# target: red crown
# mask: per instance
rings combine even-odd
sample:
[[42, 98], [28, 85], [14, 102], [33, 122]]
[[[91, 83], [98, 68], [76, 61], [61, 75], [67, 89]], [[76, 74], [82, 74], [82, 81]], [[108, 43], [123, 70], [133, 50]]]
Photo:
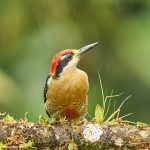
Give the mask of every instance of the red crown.
[[67, 50], [63, 50], [56, 54], [53, 58], [51, 66], [50, 75], [53, 76], [54, 75], [58, 64], [62, 56], [69, 53], [72, 53], [72, 50], [70, 49], [65, 49]]

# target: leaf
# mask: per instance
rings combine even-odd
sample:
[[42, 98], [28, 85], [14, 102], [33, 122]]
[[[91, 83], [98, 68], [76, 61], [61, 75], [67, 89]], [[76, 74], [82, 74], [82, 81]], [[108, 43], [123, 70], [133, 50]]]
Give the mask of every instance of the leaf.
[[99, 123], [103, 122], [104, 118], [103, 108], [98, 104], [96, 105], [95, 114], [95, 118], [96, 122], [100, 122]]

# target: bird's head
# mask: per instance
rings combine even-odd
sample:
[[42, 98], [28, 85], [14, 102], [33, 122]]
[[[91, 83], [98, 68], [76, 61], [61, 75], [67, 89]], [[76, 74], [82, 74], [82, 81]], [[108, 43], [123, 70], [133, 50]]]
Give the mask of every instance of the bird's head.
[[99, 43], [97, 41], [96, 43], [90, 44], [86, 46], [79, 49], [69, 49], [63, 50], [56, 54], [53, 59], [52, 62], [51, 66], [50, 75], [51, 75], [53, 79], [57, 79], [63, 71], [67, 70], [71, 70], [75, 69], [77, 64], [82, 56], [95, 46]]

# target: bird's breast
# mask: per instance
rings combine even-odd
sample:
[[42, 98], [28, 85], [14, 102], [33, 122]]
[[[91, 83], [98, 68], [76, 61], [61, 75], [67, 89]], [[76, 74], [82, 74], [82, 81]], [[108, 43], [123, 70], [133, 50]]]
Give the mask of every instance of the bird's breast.
[[84, 72], [78, 69], [73, 73], [62, 74], [60, 78], [56, 80], [51, 80], [51, 81], [48, 86], [48, 96], [53, 96], [57, 97], [57, 101], [61, 101], [66, 102], [64, 101], [78, 100], [82, 98], [87, 94], [89, 87], [87, 74]]
[[64, 116], [68, 116], [68, 118], [75, 118], [73, 117], [82, 115], [79, 113], [83, 113], [82, 110], [85, 113], [87, 105], [87, 94], [89, 87], [87, 74], [86, 73], [82, 71], [77, 69], [74, 73], [66, 74], [62, 74], [58, 80], [51, 80], [48, 85], [47, 99], [49, 104], [54, 110], [54, 111], [59, 110], [63, 110], [62, 112]]

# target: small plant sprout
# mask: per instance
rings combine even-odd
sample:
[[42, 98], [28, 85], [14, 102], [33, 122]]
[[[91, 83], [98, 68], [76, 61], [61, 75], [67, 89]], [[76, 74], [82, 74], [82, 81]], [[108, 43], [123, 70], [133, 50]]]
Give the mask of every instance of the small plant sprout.
[[47, 125], [49, 125], [49, 122], [47, 117], [40, 115], [39, 118], [39, 124], [40, 122], [42, 126], [45, 127]]
[[[121, 108], [127, 99], [128, 100], [131, 96], [131, 95], [126, 98], [125, 99], [120, 105], [110, 116], [105, 122], [107, 122], [113, 119], [111, 118], [114, 118], [113, 120], [114, 120], [120, 119], [125, 117], [126, 116], [130, 115], [131, 113], [121, 117], [122, 118], [119, 118], [119, 116]], [[116, 119], [114, 117], [116, 116]]]
[[131, 96], [131, 95], [127, 97], [126, 97], [117, 109], [115, 108], [116, 100], [114, 103], [114, 110], [110, 116], [108, 118], [107, 116], [109, 112], [112, 99], [113, 98], [115, 98], [120, 96], [124, 93], [121, 93], [117, 95], [113, 95], [113, 89], [110, 96], [105, 96], [104, 93], [102, 82], [99, 71], [98, 73], [99, 79], [101, 91], [102, 97], [102, 106], [99, 104], [96, 105], [95, 112], [95, 116], [94, 120], [99, 123], [105, 122], [109, 123], [107, 122], [121, 120], [126, 117], [132, 114], [133, 113], [130, 113], [120, 117], [120, 112], [123, 105]]
[[28, 121], [27, 114], [28, 116], [28, 112], [26, 112], [24, 118], [25, 121]]
[[103, 122], [104, 118], [103, 108], [98, 104], [96, 105], [95, 114], [95, 118], [96, 122], [101, 123]]
[[0, 116], [2, 116], [6, 115], [6, 111], [5, 113], [0, 113]]

